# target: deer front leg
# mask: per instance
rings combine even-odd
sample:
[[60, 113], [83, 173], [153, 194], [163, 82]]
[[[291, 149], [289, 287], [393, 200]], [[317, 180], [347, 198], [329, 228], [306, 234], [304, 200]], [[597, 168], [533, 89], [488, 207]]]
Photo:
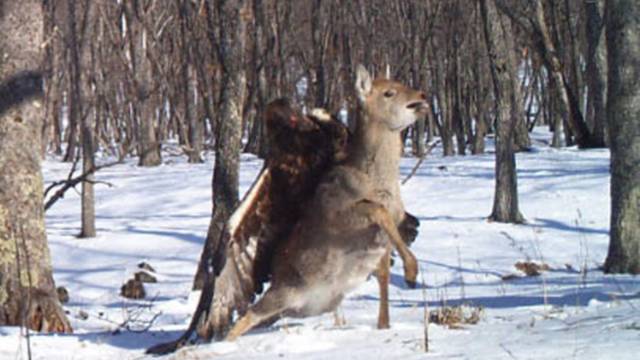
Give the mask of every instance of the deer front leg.
[[[389, 212], [380, 204], [368, 201], [363, 201], [358, 206], [367, 207], [369, 216], [388, 234], [392, 245], [398, 252], [403, 261], [405, 281], [410, 288], [415, 288], [416, 284], [418, 268], [417, 261], [415, 257], [403, 240]], [[387, 269], [389, 266], [389, 261], [387, 261]]]
[[260, 320], [257, 320], [257, 316], [254, 314], [252, 310], [248, 310], [246, 314], [239, 319], [234, 325], [225, 338], [225, 341], [235, 341], [238, 337], [242, 335], [254, 327], [259, 324]]
[[282, 314], [286, 309], [286, 293], [281, 289], [269, 289], [261, 299], [253, 306], [235, 323], [225, 338], [225, 341], [235, 341], [237, 338], [260, 324], [273, 319], [277, 316]]
[[[402, 259], [403, 263], [405, 283], [411, 288], [415, 288], [417, 283], [417, 277], [418, 269], [417, 260], [413, 254], [397, 232], [397, 229], [392, 222], [386, 226], [390, 229], [386, 232], [389, 233], [392, 244]], [[396, 235], [391, 235], [392, 230], [396, 232]], [[390, 266], [390, 262], [388, 262], [388, 266]]]
[[390, 251], [389, 249], [381, 259], [376, 272], [376, 277], [378, 281], [380, 298], [379, 308], [378, 325], [377, 324], [378, 329], [386, 329], [390, 327], [389, 322], [390, 322], [389, 315], [389, 292], [388, 292], [390, 276]]

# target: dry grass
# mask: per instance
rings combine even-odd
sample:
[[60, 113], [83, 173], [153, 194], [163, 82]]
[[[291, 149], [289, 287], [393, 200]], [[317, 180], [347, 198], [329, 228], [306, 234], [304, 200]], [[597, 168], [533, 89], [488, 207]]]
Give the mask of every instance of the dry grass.
[[545, 263], [536, 263], [532, 261], [525, 261], [523, 262], [518, 262], [515, 264], [515, 268], [520, 271], [526, 274], [526, 276], [540, 276], [542, 271], [549, 271], [550, 267]]
[[430, 311], [429, 316], [429, 322], [449, 327], [451, 329], [460, 329], [464, 328], [464, 325], [473, 325], [479, 322], [484, 311], [482, 307], [463, 305], [456, 306], [443, 306], [435, 310]]

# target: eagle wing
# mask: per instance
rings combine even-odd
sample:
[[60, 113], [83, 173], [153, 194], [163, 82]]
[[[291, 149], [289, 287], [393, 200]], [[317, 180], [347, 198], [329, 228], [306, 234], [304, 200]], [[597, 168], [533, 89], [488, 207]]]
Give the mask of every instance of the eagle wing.
[[227, 223], [225, 231], [222, 235], [226, 238], [222, 244], [226, 244], [225, 263], [220, 273], [215, 279], [215, 289], [207, 322], [208, 334], [207, 338], [213, 336], [219, 337], [225, 334], [232, 320], [235, 310], [242, 315], [254, 299], [261, 291], [263, 280], [268, 279], [269, 273], [266, 265], [272, 257], [273, 243], [278, 240], [269, 236], [270, 230], [268, 215], [273, 201], [268, 190], [272, 184], [271, 170], [265, 166], [246, 195]]

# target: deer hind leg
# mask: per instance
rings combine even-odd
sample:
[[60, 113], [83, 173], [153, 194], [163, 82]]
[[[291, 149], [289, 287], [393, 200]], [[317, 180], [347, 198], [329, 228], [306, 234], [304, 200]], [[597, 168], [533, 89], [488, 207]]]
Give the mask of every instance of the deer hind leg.
[[225, 341], [233, 341], [242, 335], [258, 325], [272, 321], [280, 315], [287, 309], [286, 304], [285, 292], [280, 289], [269, 289], [262, 298], [243, 315], [233, 326], [225, 338]]
[[[417, 261], [415, 257], [403, 240], [390, 214], [385, 207], [380, 204], [366, 200], [359, 203], [357, 206], [361, 209], [365, 210], [371, 220], [378, 224], [389, 236], [392, 245], [403, 260], [405, 281], [410, 288], [415, 288], [416, 284], [418, 268]], [[389, 267], [389, 259], [386, 260], [387, 268]]]
[[390, 255], [390, 250], [388, 250], [380, 261], [376, 273], [376, 277], [378, 281], [380, 297], [378, 321], [377, 329], [386, 329], [390, 327], [389, 308], [389, 290], [390, 271], [389, 267]]
[[337, 327], [344, 327], [346, 324], [346, 320], [344, 316], [340, 310], [340, 306], [338, 306], [333, 312], [334, 322], [334, 326]]

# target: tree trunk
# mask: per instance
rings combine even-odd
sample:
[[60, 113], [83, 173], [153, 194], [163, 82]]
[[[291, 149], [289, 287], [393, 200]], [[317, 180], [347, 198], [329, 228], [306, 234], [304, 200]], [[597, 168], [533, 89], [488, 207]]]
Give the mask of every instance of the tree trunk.
[[471, 147], [472, 154], [476, 155], [479, 154], [483, 154], [485, 150], [485, 138], [487, 131], [487, 123], [485, 118], [486, 110], [486, 101], [481, 94], [478, 94], [476, 101], [475, 126], [475, 132], [473, 136], [472, 149]]
[[[421, 74], [422, 67], [421, 60], [424, 57], [425, 47], [420, 45], [417, 27], [411, 27], [411, 42], [412, 46], [411, 55], [411, 77], [412, 81], [411, 85], [415, 88], [420, 89], [424, 87]], [[413, 126], [412, 137], [412, 148], [414, 156], [421, 158], [425, 153], [425, 141], [426, 117], [422, 116], [417, 120]], [[407, 20], [411, 22], [415, 21], [416, 10], [415, 3], [409, 3], [408, 5], [409, 9], [408, 18]]]
[[253, 8], [255, 23], [253, 35], [254, 35], [254, 40], [252, 52], [252, 66], [255, 72], [256, 89], [255, 118], [250, 131], [245, 151], [252, 153], [264, 159], [267, 153], [265, 137], [265, 128], [263, 118], [263, 114], [267, 99], [267, 73], [266, 75], [267, 59], [272, 55], [271, 50], [266, 48], [265, 43], [265, 6], [262, 0], [253, 0]]
[[[87, 95], [88, 89], [82, 87], [82, 63], [81, 59], [82, 47], [80, 43], [80, 36], [86, 39], [88, 33], [80, 34], [77, 24], [77, 0], [67, 0], [67, 6], [68, 38], [67, 45], [70, 51], [69, 68], [69, 117], [75, 119], [69, 122], [80, 123], [82, 147], [82, 157], [83, 173], [86, 173], [95, 167], [94, 154], [94, 144], [92, 126], [89, 115], [83, 107], [83, 93]], [[81, 229], [79, 237], [83, 238], [96, 237], [95, 216], [94, 191], [94, 175], [90, 174], [85, 181], [82, 182], [81, 203]], [[83, 6], [91, 6], [91, 2], [87, 2]], [[86, 10], [87, 14], [91, 10]]]
[[311, 33], [314, 68], [315, 79], [313, 79], [315, 100], [314, 103], [316, 107], [325, 108], [327, 103], [326, 98], [325, 67], [324, 69], [324, 50], [322, 24], [322, 6], [323, 2], [320, 0], [314, 0], [312, 4], [311, 17]]
[[549, 113], [549, 126], [553, 133], [551, 146], [555, 148], [560, 148], [566, 145], [565, 141], [563, 121], [563, 112], [558, 110], [560, 106], [557, 97], [553, 96], [557, 93], [556, 87], [558, 86], [553, 78], [549, 73], [546, 92], [547, 98], [547, 105]]
[[[515, 85], [513, 89], [515, 102], [515, 111], [517, 111], [517, 115], [514, 120], [515, 121], [513, 137], [514, 136], [513, 142], [514, 152], [527, 151], [532, 147], [527, 124], [527, 118], [524, 111], [524, 105], [523, 92], [518, 80], [517, 74], [514, 79]], [[514, 53], [516, 46], [513, 35], [508, 35], [508, 40], [507, 49], [510, 49], [513, 59], [513, 67], [515, 70], [514, 74], [516, 75], [519, 67], [518, 61], [515, 57]], [[531, 76], [528, 81], [532, 81]]]
[[150, 36], [147, 34], [147, 30], [143, 23], [145, 14], [142, 5], [137, 2], [133, 2], [125, 6], [129, 44], [130, 60], [132, 64], [132, 74], [138, 81], [134, 81], [135, 93], [134, 115], [139, 125], [137, 131], [139, 166], [151, 167], [160, 165], [162, 161], [160, 151], [161, 147], [157, 139], [154, 123], [155, 116], [157, 91], [154, 87], [153, 72], [148, 50]]
[[[60, 93], [58, 90], [58, 86], [60, 69], [58, 68], [59, 58], [58, 52], [54, 47], [54, 41], [49, 41], [44, 47], [44, 58], [43, 62], [44, 66], [43, 71], [46, 85], [45, 92], [45, 119], [43, 125], [42, 150], [43, 156], [48, 149], [48, 145], [52, 145], [52, 150], [57, 154], [61, 154], [61, 146], [59, 136], [56, 132], [56, 128], [57, 116], [59, 108], [59, 99]], [[44, 33], [53, 33], [56, 28], [55, 14], [57, 5], [55, 1], [46, 1], [44, 9]]]
[[458, 52], [458, 42], [457, 38], [460, 36], [456, 31], [452, 35], [452, 44], [453, 52], [452, 57], [450, 60], [452, 65], [451, 78], [451, 97], [452, 95], [451, 104], [451, 117], [455, 135], [458, 155], [465, 155], [466, 151], [466, 142], [461, 107], [461, 81], [459, 72], [460, 66], [460, 58]]
[[65, 136], [67, 144], [65, 155], [62, 160], [65, 162], [72, 162], [76, 159], [77, 143], [77, 123], [73, 122], [71, 116], [69, 116], [69, 121], [65, 132], [67, 136]]
[[514, 151], [518, 152], [522, 151], [526, 151], [530, 150], [531, 146], [531, 142], [529, 134], [529, 130], [528, 125], [526, 120], [526, 116], [521, 116], [525, 114], [523, 107], [522, 109], [523, 103], [521, 100], [522, 96], [521, 92], [517, 86], [516, 89], [516, 95], [518, 107], [519, 114], [515, 128], [514, 135]]
[[[581, 69], [581, 62], [578, 47], [578, 35], [574, 29], [574, 19], [579, 16], [572, 16], [572, 6], [570, 0], [564, 0], [564, 9], [565, 15], [564, 27], [566, 28], [564, 41], [567, 45], [567, 51], [565, 51], [565, 66], [569, 69], [568, 82], [568, 86], [573, 94], [576, 108], [582, 113], [584, 108], [584, 82]], [[590, 137], [595, 141], [592, 134], [588, 128]], [[586, 124], [585, 116], [583, 116], [583, 122]]]
[[189, 163], [203, 163], [204, 161], [201, 155], [202, 149], [202, 130], [197, 118], [195, 106], [194, 96], [196, 89], [193, 85], [192, 75], [193, 71], [192, 64], [192, 53], [190, 44], [192, 40], [189, 35], [193, 31], [190, 20], [193, 15], [189, 13], [191, 5], [189, 0], [178, 0], [177, 4], [179, 8], [180, 18], [181, 53], [179, 58], [181, 62], [181, 76], [182, 98], [184, 109], [184, 123], [188, 128], [188, 142], [189, 148], [187, 151]]
[[[474, 69], [472, 70], [473, 80], [473, 84], [476, 91], [475, 99], [475, 117], [474, 115], [475, 131], [472, 138], [471, 151], [473, 155], [485, 153], [485, 137], [487, 133], [488, 124], [486, 119], [488, 107], [487, 99], [489, 91], [488, 82], [486, 71], [485, 62], [480, 60], [484, 58], [481, 46], [476, 46], [474, 50]], [[475, 41], [481, 41], [481, 37], [476, 35]]]
[[40, 68], [42, 56], [40, 47], [43, 42], [43, 2], [35, 0], [20, 1], [2, 1], [0, 13], [0, 47], [3, 57], [0, 67], [0, 325], [23, 325], [38, 331], [53, 332], [71, 332], [71, 328], [58, 300], [52, 275], [52, 270], [45, 229], [43, 202], [43, 183], [40, 166], [41, 125], [44, 118], [42, 73]]
[[640, 72], [640, 5], [634, 0], [607, 0], [608, 14], [606, 33], [608, 60], [607, 116], [610, 138], [611, 160], [611, 221], [609, 250], [605, 264], [605, 273], [640, 273], [640, 84], [637, 79]]
[[[239, 168], [242, 128], [242, 112], [246, 80], [244, 70], [244, 53], [246, 38], [248, 0], [236, 0], [219, 3], [220, 15], [223, 19], [221, 31], [222, 39], [221, 46], [223, 71], [222, 108], [222, 119], [216, 144], [216, 153], [212, 185], [213, 195], [213, 210], [205, 245], [194, 281], [194, 289], [202, 288], [206, 279], [213, 279], [210, 264], [217, 250], [221, 250], [219, 241], [224, 225], [237, 205], [238, 200]], [[218, 264], [213, 266], [222, 266]]]
[[606, 54], [604, 41], [600, 41], [604, 37], [602, 12], [604, 8], [604, 0], [598, 0], [596, 1], [585, 1], [584, 4], [586, 15], [586, 37], [587, 43], [586, 66], [586, 79], [588, 86], [587, 104], [588, 108], [587, 115], [587, 123], [591, 125], [593, 137], [604, 144], [606, 139], [605, 135], [606, 119], [605, 97], [606, 83], [605, 75], [606, 67]]
[[514, 90], [517, 85], [515, 63], [512, 46], [510, 48], [512, 34], [509, 20], [497, 12], [494, 0], [481, 0], [481, 10], [490, 64], [495, 99], [496, 127], [496, 157], [495, 176], [496, 180], [493, 209], [490, 220], [504, 222], [520, 223], [524, 220], [518, 208], [516, 166], [513, 145], [513, 137], [516, 120], [521, 114]]

